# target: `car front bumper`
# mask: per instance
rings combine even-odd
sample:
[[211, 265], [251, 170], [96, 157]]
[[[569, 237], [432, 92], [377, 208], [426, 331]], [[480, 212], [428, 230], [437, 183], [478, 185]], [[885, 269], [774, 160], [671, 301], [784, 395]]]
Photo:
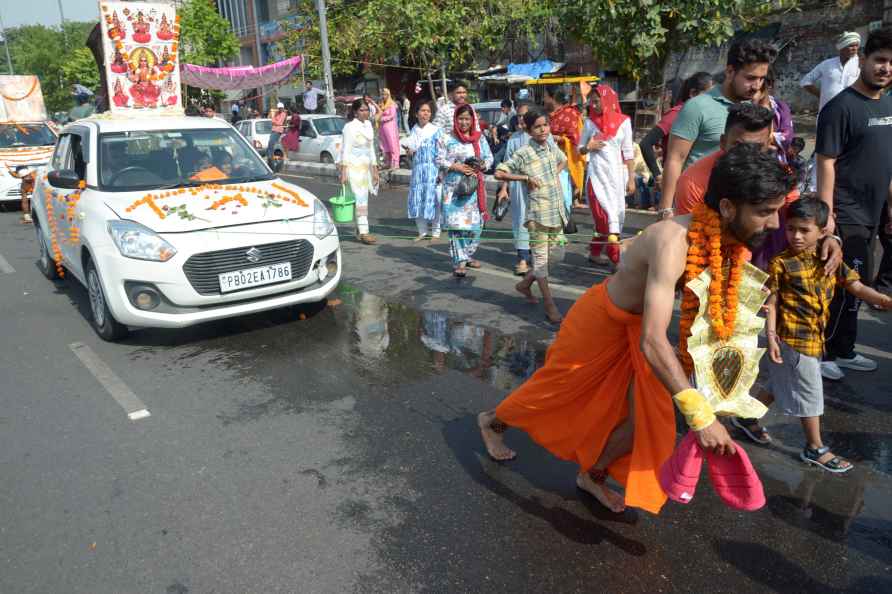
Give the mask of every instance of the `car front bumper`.
[[[303, 276], [283, 283], [262, 286], [230, 293], [198, 294], [183, 269], [184, 264], [192, 255], [234, 248], [262, 247], [268, 238], [224, 234], [216, 235], [213, 230], [201, 232], [163, 236], [179, 251], [170, 261], [162, 263], [137, 260], [123, 257], [114, 245], [109, 243], [93, 251], [111, 312], [120, 323], [136, 327], [181, 328], [204, 322], [250, 314], [299, 304], [317, 302], [328, 296], [338, 285], [342, 272], [341, 251], [336, 231], [320, 240], [313, 236], [304, 238], [312, 244], [313, 252], [309, 268]], [[140, 309], [130, 300], [134, 287], [145, 286], [155, 289], [161, 296], [159, 305], [151, 310]], [[327, 268], [324, 277], [320, 281], [319, 266]], [[244, 269], [252, 268], [252, 264], [246, 261]]]

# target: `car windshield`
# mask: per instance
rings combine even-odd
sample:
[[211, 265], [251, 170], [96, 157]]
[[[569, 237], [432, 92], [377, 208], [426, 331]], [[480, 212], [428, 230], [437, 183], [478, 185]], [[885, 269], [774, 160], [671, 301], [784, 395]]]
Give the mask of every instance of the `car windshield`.
[[272, 122], [269, 120], [261, 120], [256, 122], [255, 131], [256, 134], [266, 135], [267, 134], [271, 134], [272, 130]]
[[101, 134], [99, 142], [99, 187], [106, 191], [131, 191], [147, 189], [163, 189], [207, 183], [237, 183], [274, 178], [265, 163], [237, 132], [231, 129], [195, 129], [189, 130], [132, 131]]
[[0, 148], [48, 146], [54, 145], [56, 141], [56, 137], [45, 123], [33, 124], [4, 123], [0, 125]]
[[323, 136], [333, 136], [342, 134], [345, 123], [345, 119], [338, 117], [331, 117], [329, 118], [320, 118], [314, 120], [315, 127], [318, 133]]

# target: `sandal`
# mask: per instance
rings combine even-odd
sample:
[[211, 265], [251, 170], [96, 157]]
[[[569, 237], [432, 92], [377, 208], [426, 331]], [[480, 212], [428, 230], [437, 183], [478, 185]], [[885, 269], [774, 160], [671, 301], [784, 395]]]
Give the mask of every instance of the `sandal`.
[[466, 270], [463, 268], [458, 268], [453, 271], [453, 276], [459, 278], [465, 278], [467, 274]]
[[807, 463], [816, 465], [832, 473], [841, 474], [851, 471], [854, 467], [850, 462], [836, 456], [825, 462], [819, 462], [819, 459], [830, 451], [830, 447], [826, 446], [815, 449], [810, 448], [806, 446], [800, 456], [803, 461]]
[[744, 419], [732, 416], [731, 421], [732, 425], [743, 432], [749, 439], [758, 444], [765, 445], [771, 443], [772, 439], [767, 430], [758, 424], [755, 419]]
[[418, 235], [417, 237], [413, 238], [412, 242], [419, 242], [429, 238], [429, 236], [427, 235]]
[[468, 267], [474, 269], [480, 269], [482, 266], [480, 262], [476, 260], [471, 260], [466, 263], [467, 268]]

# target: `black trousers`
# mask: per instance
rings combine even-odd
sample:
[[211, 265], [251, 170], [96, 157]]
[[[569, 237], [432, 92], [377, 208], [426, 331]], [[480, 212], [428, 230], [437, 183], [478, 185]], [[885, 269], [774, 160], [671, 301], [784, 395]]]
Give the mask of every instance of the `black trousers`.
[[[832, 360], [837, 357], [850, 358], [854, 356], [854, 349], [857, 336], [857, 315], [861, 302], [842, 287], [838, 285], [830, 309], [830, 318], [825, 334], [826, 360]], [[873, 266], [871, 245], [875, 230], [873, 226], [838, 224], [835, 231], [842, 239], [843, 260], [851, 268], [861, 275], [863, 284], [872, 284], [870, 276]]]
[[883, 254], [880, 263], [878, 272], [874, 284], [874, 288], [885, 293], [892, 293], [892, 234], [886, 232], [885, 228], [889, 220], [886, 207], [884, 207], [879, 230], [879, 240], [883, 250]]

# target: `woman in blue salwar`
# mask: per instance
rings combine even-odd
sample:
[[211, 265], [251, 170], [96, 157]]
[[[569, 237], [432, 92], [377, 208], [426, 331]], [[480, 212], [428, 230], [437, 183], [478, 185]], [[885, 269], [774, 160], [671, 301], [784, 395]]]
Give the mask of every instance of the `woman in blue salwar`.
[[441, 187], [439, 179], [439, 168], [436, 162], [437, 146], [438, 140], [442, 133], [439, 128], [430, 121], [434, 114], [433, 102], [425, 102], [420, 105], [416, 113], [417, 121], [405, 143], [405, 147], [412, 157], [412, 170], [408, 198], [408, 216], [416, 222], [418, 234], [414, 241], [439, 238], [441, 231]]
[[[492, 166], [493, 156], [487, 143], [481, 139], [481, 133], [476, 124], [476, 115], [470, 104], [463, 104], [455, 110], [452, 133], [442, 133], [438, 141], [436, 162], [445, 173], [442, 204], [443, 223], [448, 231], [451, 258], [455, 277], [466, 276], [466, 268], [480, 268], [481, 264], [473, 257], [479, 245], [483, 224], [489, 217], [486, 208], [485, 181], [482, 173]], [[474, 186], [473, 191], [462, 193], [462, 186]], [[477, 167], [468, 164], [469, 159], [476, 159]], [[460, 183], [466, 176], [474, 178]]]

